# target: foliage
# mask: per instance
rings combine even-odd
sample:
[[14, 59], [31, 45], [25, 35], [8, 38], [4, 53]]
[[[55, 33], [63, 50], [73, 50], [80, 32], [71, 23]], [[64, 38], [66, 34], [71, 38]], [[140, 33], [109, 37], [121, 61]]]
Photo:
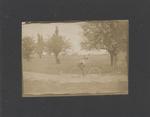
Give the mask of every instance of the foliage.
[[55, 33], [53, 35], [48, 41], [47, 44], [48, 52], [49, 54], [53, 53], [55, 55], [56, 63], [58, 63], [59, 65], [60, 61], [58, 57], [58, 55], [62, 52], [66, 51], [66, 49], [70, 48], [70, 44], [69, 41], [65, 40], [64, 37], [63, 38], [60, 34], [59, 36], [59, 31], [57, 27], [56, 28]]
[[128, 42], [128, 22], [126, 21], [116, 20], [112, 20], [110, 21], [100, 21], [102, 22], [95, 21], [83, 24], [82, 26], [83, 30], [83, 33], [86, 38], [81, 42], [82, 47], [85, 49], [104, 49], [108, 51], [110, 55], [111, 59], [111, 65], [113, 66], [115, 62], [115, 59], [119, 51], [123, 51], [127, 50]]
[[43, 35], [37, 34], [38, 40], [37, 38], [36, 48], [35, 52], [36, 50], [36, 52], [39, 56], [41, 58], [45, 48], [45, 44], [42, 36]]
[[22, 52], [23, 58], [29, 61], [31, 58], [31, 56], [34, 50], [35, 46], [34, 47], [34, 42], [32, 38], [28, 36], [27, 36], [23, 38], [22, 41]]

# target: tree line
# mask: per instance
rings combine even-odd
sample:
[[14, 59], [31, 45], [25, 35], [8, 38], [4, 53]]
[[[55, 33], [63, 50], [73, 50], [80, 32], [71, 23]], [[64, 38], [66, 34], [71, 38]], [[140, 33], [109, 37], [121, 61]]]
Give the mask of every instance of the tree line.
[[[81, 46], [82, 48], [87, 50], [96, 49], [98, 50], [103, 49], [107, 50], [110, 56], [110, 65], [113, 66], [116, 64], [117, 58], [118, 53], [122, 51], [126, 52], [126, 61], [128, 59], [127, 54], [128, 56], [128, 21], [116, 20], [111, 20], [109, 21], [96, 21], [86, 22], [80, 25], [83, 31], [84, 32], [82, 32], [84, 36], [82, 40], [81, 41]], [[60, 53], [67, 50], [67, 49], [71, 47], [69, 41], [59, 34], [59, 30], [56, 26], [56, 29], [53, 35], [49, 38], [47, 42], [44, 42], [42, 35], [38, 34], [37, 36], [38, 38], [36, 43], [34, 43], [33, 39], [30, 37], [24, 37], [22, 41], [23, 51], [23, 57], [28, 60], [30, 60], [32, 53], [34, 52], [38, 54], [40, 58], [42, 57], [42, 53], [45, 51], [50, 54], [53, 53], [55, 57], [56, 61], [56, 63], [60, 64], [59, 55]]]
[[69, 47], [70, 49], [70, 44], [68, 40], [66, 40], [63, 36], [59, 35], [59, 31], [57, 27], [56, 28], [56, 29], [53, 35], [46, 41], [44, 41], [43, 36], [39, 34], [37, 34], [37, 42], [36, 42], [31, 38], [33, 37], [27, 36], [23, 37], [22, 42], [22, 54], [23, 58], [29, 61], [32, 57], [32, 55], [36, 53], [41, 59], [42, 57], [44, 52], [46, 52], [51, 55], [53, 53], [55, 57], [56, 63], [59, 64], [60, 64], [60, 62], [59, 57], [58, 57], [61, 52], [65, 52]]

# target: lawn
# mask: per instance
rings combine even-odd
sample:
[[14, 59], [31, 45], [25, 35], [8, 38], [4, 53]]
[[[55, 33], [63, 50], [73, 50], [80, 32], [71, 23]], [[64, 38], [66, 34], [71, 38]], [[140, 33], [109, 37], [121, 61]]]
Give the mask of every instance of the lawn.
[[[61, 64], [56, 64], [54, 56], [46, 56], [40, 59], [39, 57], [36, 57], [32, 59], [29, 61], [23, 60], [23, 71], [35, 72], [39, 73], [56, 74], [60, 73], [65, 73], [80, 74], [81, 72], [81, 71], [78, 66], [78, 64], [82, 56], [79, 56], [73, 55], [71, 56], [61, 56], [59, 57], [61, 62]], [[88, 60], [86, 64], [85, 70], [88, 71], [92, 68], [95, 68], [103, 70], [104, 72], [110, 69], [110, 60], [109, 55], [93, 55], [88, 57]], [[92, 72], [94, 72], [93, 70]]]
[[102, 95], [123, 94], [127, 94], [128, 92], [128, 79], [127, 74], [120, 73], [116, 73], [112, 72], [110, 65], [110, 59], [108, 55], [93, 55], [88, 57], [88, 60], [85, 68], [86, 74], [85, 76], [82, 76], [80, 70], [77, 65], [81, 57], [82, 56], [71, 55], [73, 56], [60, 56], [61, 64], [56, 64], [55, 62], [55, 58], [52, 56], [46, 56], [40, 59], [39, 57], [33, 58], [29, 61], [23, 60], [23, 96], [45, 96], [76, 95]]

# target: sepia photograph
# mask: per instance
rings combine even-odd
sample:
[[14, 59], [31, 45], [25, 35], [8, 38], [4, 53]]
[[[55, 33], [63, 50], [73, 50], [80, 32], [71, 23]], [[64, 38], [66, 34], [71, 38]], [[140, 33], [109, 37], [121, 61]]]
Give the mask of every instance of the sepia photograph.
[[129, 36], [129, 20], [95, 20], [91, 21], [64, 21], [60, 22], [42, 21], [26, 21], [22, 22], [22, 87], [22, 97], [39, 97], [64, 96], [75, 96], [108, 95], [128, 95], [128, 62], [129, 54], [128, 56]]

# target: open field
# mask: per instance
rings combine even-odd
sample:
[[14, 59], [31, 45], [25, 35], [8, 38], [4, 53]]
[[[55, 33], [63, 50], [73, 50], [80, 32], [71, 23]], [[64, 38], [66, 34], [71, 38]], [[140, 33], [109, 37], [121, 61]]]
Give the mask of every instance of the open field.
[[88, 57], [88, 60], [86, 66], [86, 75], [84, 76], [81, 75], [81, 72], [77, 65], [81, 56], [71, 55], [73, 56], [60, 56], [60, 58], [61, 64], [57, 64], [56, 65], [54, 56], [46, 56], [40, 59], [41, 58], [33, 58], [29, 61], [27, 61], [23, 60], [23, 96], [45, 96], [76, 95], [102, 95], [123, 94], [128, 94], [128, 78], [127, 74], [120, 73], [116, 73], [112, 72], [110, 65], [109, 55], [105, 54], [107, 55], [93, 55]]
[[99, 76], [95, 74], [91, 74], [87, 76], [83, 77], [80, 75], [71, 74], [53, 75], [37, 73], [28, 72], [24, 72], [24, 78], [23, 83], [24, 81], [23, 88], [24, 89], [23, 92], [24, 92], [23, 96], [46, 96], [67, 95], [91, 95], [102, 95], [121, 94], [126, 94], [128, 93], [127, 88], [128, 90], [128, 86], [127, 77], [124, 75], [118, 75], [112, 76], [114, 75]]
[[[62, 73], [80, 74], [81, 71], [80, 70], [78, 66], [78, 64], [81, 58], [83, 58], [83, 56], [74, 55], [70, 56], [65, 55], [67, 56], [65, 56], [61, 56], [59, 57], [61, 62], [61, 64], [56, 64], [54, 56], [45, 56], [42, 58], [36, 57], [32, 59], [29, 61], [23, 60], [23, 71], [33, 72], [42, 73], [52, 74], [56, 74], [64, 72]], [[109, 74], [110, 66], [110, 60], [109, 55], [105, 54], [107, 55], [93, 55], [88, 57], [88, 60], [86, 64], [85, 71], [89, 71], [89, 69], [94, 68], [96, 68], [100, 70], [103, 70], [103, 72], [108, 72]]]

